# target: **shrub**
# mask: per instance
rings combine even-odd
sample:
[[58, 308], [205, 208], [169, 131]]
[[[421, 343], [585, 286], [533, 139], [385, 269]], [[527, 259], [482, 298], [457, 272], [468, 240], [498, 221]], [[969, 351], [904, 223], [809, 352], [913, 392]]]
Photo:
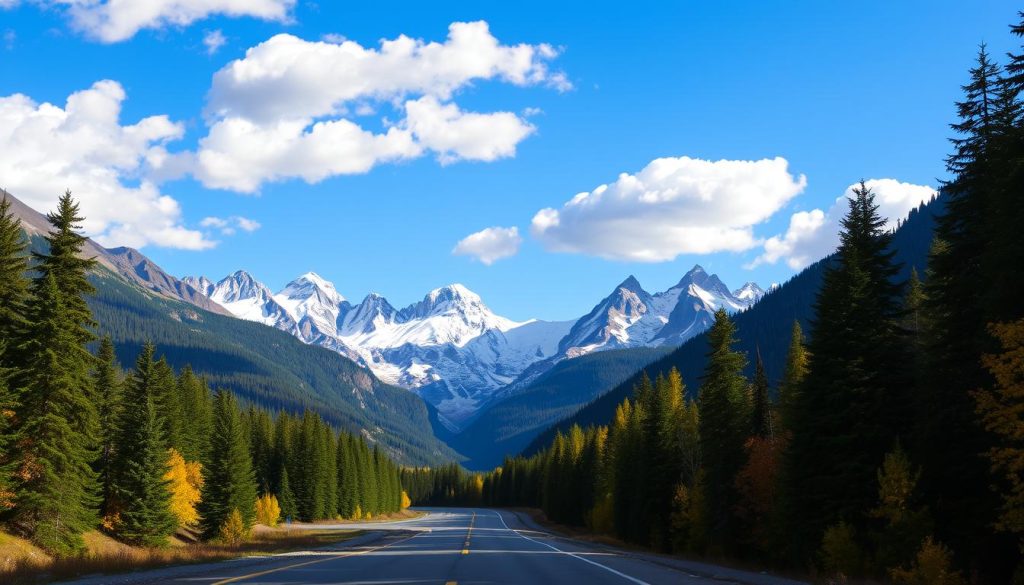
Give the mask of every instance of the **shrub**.
[[820, 555], [823, 569], [828, 573], [841, 578], [859, 574], [863, 563], [863, 552], [856, 541], [853, 528], [845, 522], [841, 522], [828, 528], [824, 533]]
[[237, 546], [247, 539], [248, 535], [241, 513], [237, 508], [234, 508], [225, 521], [220, 530], [220, 537], [224, 544], [231, 546]]
[[266, 494], [256, 500], [256, 519], [258, 523], [273, 527], [278, 525], [280, 519], [281, 509], [277, 498], [272, 494]]
[[894, 583], [910, 585], [967, 585], [964, 577], [958, 572], [952, 569], [952, 556], [949, 550], [940, 543], [935, 542], [931, 537], [927, 537], [922, 544], [915, 560], [909, 568], [905, 569], [901, 568], [893, 569], [889, 572]]

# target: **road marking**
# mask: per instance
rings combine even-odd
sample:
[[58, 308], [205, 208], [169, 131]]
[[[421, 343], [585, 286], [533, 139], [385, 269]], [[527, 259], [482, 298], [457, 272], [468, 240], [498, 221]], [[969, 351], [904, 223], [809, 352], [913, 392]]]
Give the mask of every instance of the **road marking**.
[[462, 555], [468, 555], [470, 551], [469, 551], [472, 533], [475, 521], [476, 514], [474, 510], [469, 526], [464, 544], [464, 548], [460, 551]]
[[214, 582], [210, 585], [224, 585], [248, 579], [259, 577], [278, 572], [302, 567], [343, 558], [362, 555], [395, 545], [406, 541], [416, 537], [418, 534], [398, 541], [364, 550], [344, 553], [328, 557], [294, 564], [230, 578]]
[[547, 543], [535, 540], [522, 534], [518, 531], [508, 527], [503, 517], [499, 512], [495, 512], [505, 529], [510, 531], [527, 540], [547, 547], [555, 551], [572, 557], [605, 570], [623, 578], [638, 585], [651, 585], [646, 582], [621, 572], [612, 568], [571, 552], [559, 549]]

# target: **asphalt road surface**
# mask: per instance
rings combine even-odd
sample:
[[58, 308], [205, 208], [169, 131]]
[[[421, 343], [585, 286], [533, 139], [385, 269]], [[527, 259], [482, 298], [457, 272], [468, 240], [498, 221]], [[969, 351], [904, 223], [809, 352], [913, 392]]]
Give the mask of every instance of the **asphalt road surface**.
[[258, 563], [225, 563], [168, 569], [128, 576], [125, 581], [110, 579], [105, 583], [171, 583], [195, 585], [257, 584], [435, 584], [439, 585], [502, 584], [544, 585], [557, 584], [613, 585], [743, 583], [751, 585], [779, 585], [796, 582], [761, 574], [736, 571], [717, 572], [712, 565], [695, 565], [712, 569], [708, 572], [692, 566], [680, 566], [665, 558], [632, 554], [562, 538], [537, 530], [535, 525], [511, 512], [489, 509], [444, 509], [432, 509], [427, 516], [403, 522], [365, 525], [368, 530], [384, 530], [335, 547], [273, 557]]

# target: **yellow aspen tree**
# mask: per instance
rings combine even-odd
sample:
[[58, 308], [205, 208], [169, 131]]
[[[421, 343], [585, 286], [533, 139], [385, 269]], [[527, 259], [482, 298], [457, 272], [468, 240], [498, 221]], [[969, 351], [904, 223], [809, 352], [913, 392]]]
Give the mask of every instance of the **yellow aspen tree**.
[[163, 479], [169, 482], [168, 488], [171, 493], [171, 511], [177, 519], [179, 526], [189, 526], [198, 521], [198, 514], [196, 510], [196, 504], [200, 498], [200, 488], [202, 484], [201, 465], [197, 462], [186, 462], [183, 457], [177, 450], [173, 448], [169, 450], [168, 469]]
[[1015, 322], [990, 325], [990, 331], [1001, 345], [1002, 353], [984, 356], [982, 361], [995, 380], [995, 388], [991, 390], [980, 390], [974, 393], [978, 412], [986, 429], [997, 436], [996, 445], [987, 453], [994, 471], [1003, 474], [1008, 484], [1008, 492], [1003, 494], [1003, 511], [996, 527], [1011, 533], [1024, 534], [1024, 478], [1020, 472], [1024, 467], [1024, 319]]
[[271, 527], [277, 526], [280, 519], [281, 509], [277, 498], [272, 494], [266, 494], [257, 499], [256, 506], [256, 519], [258, 523]]

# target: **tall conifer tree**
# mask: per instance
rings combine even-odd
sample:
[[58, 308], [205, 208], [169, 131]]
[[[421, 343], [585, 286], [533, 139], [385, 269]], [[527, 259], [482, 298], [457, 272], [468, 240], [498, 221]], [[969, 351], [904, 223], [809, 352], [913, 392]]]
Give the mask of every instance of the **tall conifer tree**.
[[26, 316], [28, 295], [27, 262], [26, 244], [20, 221], [10, 210], [10, 203], [5, 192], [0, 200], [0, 512], [13, 505], [15, 484], [13, 473], [17, 465], [12, 449], [16, 440], [14, 413], [18, 405], [18, 393], [15, 387], [16, 362], [13, 356], [18, 349], [17, 340], [23, 335], [27, 325]]
[[102, 502], [100, 512], [105, 515], [114, 495], [114, 461], [122, 402], [122, 389], [121, 376], [115, 355], [113, 343], [108, 335], [101, 340], [97, 358], [96, 368], [93, 375], [97, 404], [99, 427], [99, 449], [98, 458], [94, 466], [99, 476]]
[[52, 227], [45, 239], [48, 250], [36, 254], [36, 277], [31, 287], [35, 300], [30, 316], [31, 326], [18, 353], [25, 357], [26, 369], [18, 376], [24, 392], [18, 415], [22, 439], [19, 443], [20, 475], [23, 479], [16, 502], [15, 524], [40, 545], [57, 552], [73, 552], [82, 548], [81, 533], [96, 526], [98, 501], [96, 476], [91, 467], [96, 455], [98, 421], [90, 372], [95, 359], [85, 347], [94, 337], [89, 328], [94, 324], [85, 297], [95, 291], [86, 276], [96, 260], [80, 257], [86, 239], [77, 232], [81, 219], [78, 206], [67, 191], [59, 200], [57, 210], [46, 216]]
[[849, 201], [849, 210], [842, 222], [841, 243], [834, 263], [827, 267], [816, 302], [808, 373], [795, 400], [789, 447], [784, 472], [795, 550], [801, 561], [818, 545], [826, 527], [844, 519], [857, 525], [875, 500], [872, 486], [879, 463], [907, 426], [908, 414], [907, 346], [899, 325], [903, 316], [901, 286], [895, 281], [898, 270], [888, 246], [892, 235], [886, 231], [872, 192], [861, 183]]
[[234, 509], [239, 511], [247, 530], [254, 521], [257, 490], [248, 444], [244, 436], [241, 417], [235, 397], [228, 391], [220, 390], [214, 396], [213, 427], [208, 465], [203, 468], [204, 481], [201, 500], [198, 507], [204, 538], [216, 537]]
[[715, 314], [715, 322], [708, 334], [710, 349], [700, 391], [700, 432], [704, 465], [708, 490], [706, 504], [706, 510], [712, 544], [723, 551], [733, 543], [738, 529], [734, 515], [735, 504], [738, 498], [734, 484], [736, 475], [745, 462], [744, 443], [749, 431], [750, 409], [747, 391], [748, 383], [742, 373], [747, 362], [743, 355], [734, 350], [736, 327], [725, 311], [720, 308]]

